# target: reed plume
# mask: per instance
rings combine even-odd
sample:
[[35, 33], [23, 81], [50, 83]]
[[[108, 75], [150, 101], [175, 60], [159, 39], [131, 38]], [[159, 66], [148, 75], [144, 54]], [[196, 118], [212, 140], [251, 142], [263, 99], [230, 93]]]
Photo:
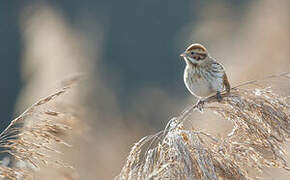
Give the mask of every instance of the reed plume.
[[56, 145], [64, 145], [70, 148], [70, 145], [61, 139], [61, 135], [71, 129], [67, 122], [68, 121], [73, 121], [74, 117], [71, 113], [58, 111], [56, 111], [62, 108], [56, 108], [56, 104], [50, 104], [65, 93], [75, 84], [79, 77], [72, 77], [64, 82], [61, 89], [42, 99], [35, 103], [27, 109], [19, 116], [13, 120], [11, 122], [5, 130], [0, 133], [0, 141], [1, 153], [8, 153], [15, 163], [11, 167], [0, 165], [0, 179], [33, 179], [33, 171], [42, 167], [58, 167], [73, 168], [60, 160], [49, 155], [52, 153], [62, 154], [57, 150]]
[[[270, 87], [256, 89], [244, 86], [256, 84], [259, 81], [249, 81], [233, 88], [229, 94], [223, 94], [223, 101], [219, 104], [214, 96], [209, 97], [204, 100], [204, 105], [198, 103], [185, 110], [180, 116], [172, 118], [168, 123], [165, 129], [154, 135], [148, 136], [143, 138], [133, 146], [125, 164], [120, 173], [115, 179], [125, 180], [130, 179], [208, 179], [214, 180], [223, 179], [255, 179], [256, 177], [251, 175], [249, 170], [253, 169], [263, 173], [264, 167], [273, 167], [282, 168], [289, 170], [285, 156], [285, 144], [289, 141], [290, 127], [290, 112], [289, 97], [283, 97], [273, 92]], [[209, 110], [228, 120], [233, 123], [233, 130], [226, 137], [218, 138], [202, 131], [198, 131], [191, 127], [187, 127], [185, 123], [189, 119], [189, 115], [193, 112], [199, 110]], [[290, 79], [290, 72], [267, 77], [272, 78], [276, 77]]]

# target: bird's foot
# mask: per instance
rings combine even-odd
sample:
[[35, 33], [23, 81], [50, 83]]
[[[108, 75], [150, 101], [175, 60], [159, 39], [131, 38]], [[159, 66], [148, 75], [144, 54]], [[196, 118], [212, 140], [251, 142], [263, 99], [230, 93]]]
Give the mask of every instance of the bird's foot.
[[217, 92], [216, 96], [219, 103], [220, 102], [222, 101], [222, 97], [220, 92]]
[[197, 108], [201, 113], [203, 111], [204, 105], [205, 103], [203, 99], [199, 99], [198, 103], [197, 104]]

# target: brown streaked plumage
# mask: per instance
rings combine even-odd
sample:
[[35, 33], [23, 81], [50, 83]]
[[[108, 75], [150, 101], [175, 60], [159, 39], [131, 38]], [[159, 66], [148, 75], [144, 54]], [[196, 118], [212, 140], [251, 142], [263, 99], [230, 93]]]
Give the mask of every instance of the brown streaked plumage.
[[225, 86], [227, 92], [229, 93], [231, 88], [226, 74], [224, 74], [223, 79], [223, 83]]
[[187, 88], [194, 96], [201, 97], [206, 97], [214, 93], [216, 93], [218, 101], [221, 101], [222, 98], [220, 93], [225, 89], [228, 93], [230, 90], [230, 84], [227, 77], [223, 66], [214, 59], [210, 57], [208, 52], [204, 46], [196, 43], [189, 46], [181, 55], [184, 59], [186, 63], [186, 67], [184, 73], [184, 81]]
[[207, 53], [207, 51], [205, 47], [200, 44], [195, 43], [195, 44], [190, 45], [186, 50], [187, 51], [194, 51], [192, 50], [200, 51], [200, 53]]

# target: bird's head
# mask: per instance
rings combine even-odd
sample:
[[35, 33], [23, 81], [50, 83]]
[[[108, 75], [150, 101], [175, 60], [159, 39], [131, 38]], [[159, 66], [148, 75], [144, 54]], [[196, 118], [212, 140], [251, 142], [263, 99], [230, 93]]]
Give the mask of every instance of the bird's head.
[[195, 44], [191, 44], [180, 56], [194, 64], [200, 64], [205, 60], [208, 55], [208, 53], [206, 49], [203, 45], [196, 43]]

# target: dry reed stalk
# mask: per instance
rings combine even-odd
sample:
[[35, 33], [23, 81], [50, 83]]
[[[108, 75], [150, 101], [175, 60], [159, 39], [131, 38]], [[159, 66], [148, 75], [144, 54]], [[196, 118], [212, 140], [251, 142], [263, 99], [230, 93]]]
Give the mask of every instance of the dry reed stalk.
[[[251, 88], [243, 89], [241, 87], [247, 85], [256, 83], [259, 81], [249, 81], [233, 88], [229, 94], [223, 94], [223, 102], [217, 103], [214, 95], [204, 100], [204, 106], [198, 103], [185, 110], [180, 116], [172, 118], [164, 130], [152, 136], [144, 137], [133, 147], [121, 172], [115, 179], [125, 180], [130, 179], [148, 179], [152, 180], [159, 179], [208, 179], [212, 180], [225, 179], [238, 179], [240, 180], [255, 179], [255, 177], [251, 177], [248, 171], [250, 169], [254, 169], [262, 172], [264, 167], [277, 167], [289, 170], [285, 157], [284, 146], [289, 139], [290, 131], [290, 106], [287, 100], [290, 97], [282, 97], [272, 92], [271, 88], [249, 89]], [[184, 123], [192, 112], [200, 109], [207, 109], [233, 122], [234, 126], [232, 132], [223, 138], [217, 138], [203, 132], [197, 131], [192, 128], [186, 128]], [[290, 72], [268, 77], [266, 78], [282, 77], [289, 80]]]
[[38, 101], [27, 109], [19, 116], [13, 120], [11, 122], [5, 130], [0, 133], [0, 146], [3, 150], [0, 153], [9, 153], [19, 166], [8, 167], [6, 166], [0, 166], [0, 179], [32, 179], [33, 170], [45, 166], [73, 168], [58, 159], [55, 159], [49, 155], [52, 153], [62, 154], [55, 148], [58, 143], [70, 147], [70, 145], [68, 144], [59, 137], [59, 134], [65, 132], [71, 128], [62, 120], [73, 118], [68, 112], [59, 112], [51, 109], [55, 107], [48, 105], [56, 99], [65, 93], [78, 81], [79, 77], [72, 77], [64, 82], [63, 87], [58, 91]]

